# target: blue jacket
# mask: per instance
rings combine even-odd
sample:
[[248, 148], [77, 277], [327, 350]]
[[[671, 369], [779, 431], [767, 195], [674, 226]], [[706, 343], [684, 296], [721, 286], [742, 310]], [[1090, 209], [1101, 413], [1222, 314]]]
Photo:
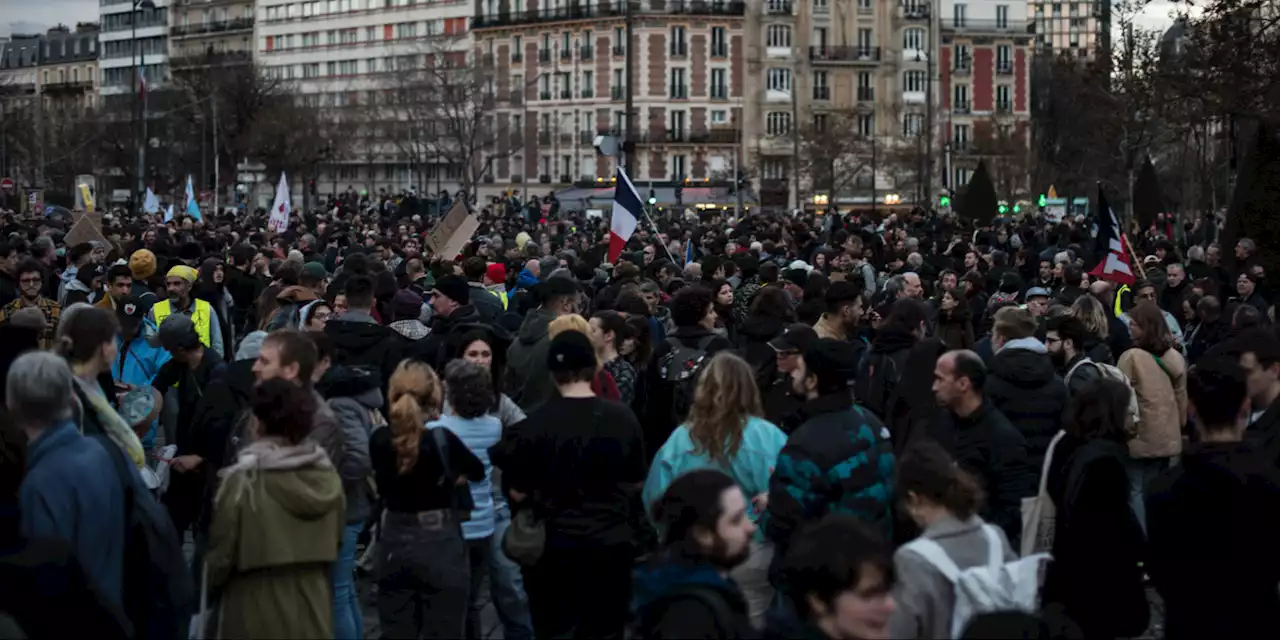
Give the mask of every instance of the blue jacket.
[[765, 519], [766, 537], [777, 545], [776, 557], [782, 557], [793, 533], [803, 525], [820, 519], [829, 513], [852, 514], [891, 540], [892, 528], [891, 507], [893, 503], [892, 488], [895, 466], [892, 444], [888, 430], [874, 414], [854, 404], [850, 392], [841, 392], [821, 396], [808, 402], [801, 408], [806, 420], [789, 438], [779, 457], [770, 485], [768, 511]]
[[[646, 512], [662, 496], [673, 481], [683, 474], [699, 469], [717, 469], [732, 477], [742, 490], [748, 500], [768, 490], [770, 476], [776, 466], [779, 455], [787, 441], [787, 436], [775, 425], [761, 418], [751, 417], [745, 426], [739, 448], [733, 459], [726, 461], [714, 461], [704, 452], [696, 452], [686, 424], [674, 430], [656, 454], [643, 488], [642, 497]], [[754, 522], [761, 516], [753, 508], [749, 512]], [[756, 538], [763, 540], [763, 532], [757, 528]]]
[[518, 275], [516, 283], [512, 290], [512, 292], [522, 289], [531, 289], [539, 283], [539, 279], [535, 276], [527, 269], [522, 269]]
[[[28, 470], [19, 492], [22, 534], [28, 537], [46, 537], [65, 541], [72, 546], [78, 559], [102, 596], [116, 606], [120, 606], [125, 548], [125, 530], [124, 487], [120, 481], [115, 464], [104, 446], [112, 443], [82, 436], [74, 422], [68, 420], [47, 429], [30, 444], [28, 450]], [[140, 486], [140, 480], [133, 470], [135, 485]]]
[[444, 427], [453, 432], [483, 463], [485, 470], [485, 477], [484, 481], [469, 483], [472, 496], [475, 506], [470, 519], [462, 524], [465, 539], [470, 540], [482, 539], [493, 535], [495, 530], [494, 517], [494, 503], [492, 495], [492, 477], [493, 467], [489, 452], [490, 447], [498, 443], [502, 436], [502, 424], [500, 418], [492, 413], [478, 418], [467, 419], [451, 414], [442, 415], [438, 420], [428, 423], [427, 428]]
[[[141, 389], [150, 388], [162, 365], [171, 359], [170, 353], [162, 347], [152, 345], [141, 332], [126, 348], [121, 339], [117, 336], [117, 347], [120, 353], [112, 364], [112, 378], [117, 382], [125, 383]], [[158, 420], [152, 422], [147, 433], [142, 439], [143, 448], [147, 451], [155, 447]]]

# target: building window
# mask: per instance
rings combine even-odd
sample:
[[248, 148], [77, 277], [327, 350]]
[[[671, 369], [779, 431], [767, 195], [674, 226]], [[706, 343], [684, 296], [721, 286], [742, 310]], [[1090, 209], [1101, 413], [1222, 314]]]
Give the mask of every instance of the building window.
[[1010, 45], [999, 45], [996, 49], [996, 66], [998, 71], [1012, 71], [1012, 50]]
[[829, 0], [813, 0], [813, 13], [818, 14], [824, 14], [829, 13]]
[[762, 175], [765, 180], [783, 180], [786, 176], [786, 167], [785, 160], [777, 158], [766, 158], [762, 164]]
[[998, 110], [1006, 111], [1011, 110], [1011, 91], [1009, 85], [997, 85], [996, 90], [996, 102]]
[[686, 30], [684, 26], [675, 26], [670, 28], [670, 56], [686, 56], [688, 53], [686, 35]]
[[626, 45], [627, 45], [625, 31], [624, 27], [614, 27], [612, 42], [613, 44], [613, 51], [614, 55], [625, 55]]
[[787, 112], [769, 112], [766, 116], [766, 133], [771, 136], [779, 136], [788, 134], [791, 130], [791, 114]]
[[686, 156], [682, 155], [672, 155], [672, 171], [671, 175], [672, 179], [681, 179], [687, 176], [686, 169]]
[[767, 90], [776, 91], [790, 92], [791, 88], [791, 70], [783, 68], [771, 68], [767, 70]]
[[969, 89], [968, 85], [962, 84], [957, 84], [954, 88], [954, 106], [959, 111], [968, 111], [969, 107]]
[[581, 81], [580, 92], [583, 97], [589, 97], [593, 95], [594, 90], [593, 71], [583, 71]]
[[813, 115], [813, 130], [818, 133], [825, 132], [828, 126], [828, 114], [824, 113], [818, 113]]
[[669, 96], [673, 98], [688, 98], [687, 87], [685, 81], [685, 69], [681, 68], [671, 69], [671, 79]]
[[728, 99], [727, 69], [721, 68], [713, 68], [711, 71], [711, 79], [710, 94], [712, 99]]
[[873, 135], [874, 116], [870, 114], [859, 114], [857, 118], [857, 131], [860, 136], [869, 137]]
[[958, 69], [969, 69], [971, 65], [969, 46], [966, 44], [957, 44], [954, 46], [955, 68]]
[[972, 172], [970, 169], [964, 168], [956, 168], [955, 175], [956, 180], [955, 185], [959, 186], [962, 185], [967, 185], [970, 179]]
[[926, 91], [926, 75], [924, 70], [909, 70], [903, 73], [903, 92], [922, 92]]
[[728, 123], [728, 118], [727, 111], [723, 110], [712, 110], [710, 113], [710, 123], [713, 125], [722, 125]]
[[711, 32], [710, 45], [711, 49], [710, 54], [713, 57], [727, 57], [728, 53], [728, 43], [725, 26], [716, 26], [711, 28]]
[[873, 34], [873, 30], [870, 28], [859, 28], [857, 32], [857, 45], [860, 51], [868, 51], [874, 47]]
[[926, 33], [924, 29], [918, 28], [909, 28], [903, 31], [903, 47], [904, 51], [923, 51], [925, 48], [925, 43]]
[[827, 72], [823, 71], [813, 71], [812, 76], [813, 100], [827, 100], [831, 99]]
[[[1007, 29], [1009, 25], [1009, 7], [1006, 5], [996, 5], [996, 27], [999, 29]], [[1073, 4], [1071, 9], [1075, 10], [1075, 5]]]
[[903, 135], [913, 137], [922, 135], [924, 130], [924, 114], [916, 113], [904, 114], [903, 121]]
[[785, 25], [775, 25], [767, 26], [766, 39], [766, 47], [778, 47], [791, 48], [791, 30], [789, 26]]
[[954, 27], [962, 27], [966, 26], [967, 10], [967, 6], [962, 3], [956, 3], [953, 9]]

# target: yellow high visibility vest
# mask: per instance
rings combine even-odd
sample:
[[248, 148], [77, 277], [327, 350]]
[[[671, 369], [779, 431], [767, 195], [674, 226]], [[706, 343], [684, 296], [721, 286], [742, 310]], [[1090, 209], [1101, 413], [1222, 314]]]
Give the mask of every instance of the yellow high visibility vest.
[[504, 311], [508, 309], [508, 294], [504, 291], [498, 291], [489, 289], [485, 289], [490, 293], [495, 296], [499, 298], [502, 304]]
[[[211, 315], [213, 311], [211, 305], [204, 300], [196, 299], [194, 311], [191, 318], [199, 338], [205, 348], [211, 348]], [[172, 307], [170, 299], [165, 299], [158, 302], [152, 307], [156, 323], [157, 330], [172, 312]]]
[[1123, 294], [1131, 290], [1128, 285], [1121, 285], [1116, 291], [1114, 298], [1114, 315], [1118, 318], [1123, 314], [1122, 303], [1121, 304]]

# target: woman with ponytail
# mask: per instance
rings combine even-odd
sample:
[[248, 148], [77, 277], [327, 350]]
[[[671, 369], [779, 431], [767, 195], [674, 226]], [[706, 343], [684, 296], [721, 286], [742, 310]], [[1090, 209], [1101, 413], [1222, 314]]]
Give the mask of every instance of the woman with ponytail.
[[[897, 479], [894, 494], [899, 498], [901, 507], [923, 532], [920, 537], [936, 544], [961, 571], [990, 563], [990, 537], [995, 535], [1003, 551], [1002, 564], [1017, 558], [1000, 527], [986, 524], [977, 514], [983, 502], [983, 494], [975, 479], [960, 469], [942, 446], [930, 440], [922, 440], [910, 446], [897, 465]], [[954, 585], [920, 553], [913, 548], [917, 541], [897, 549], [894, 555], [896, 582], [892, 595], [897, 606], [890, 617], [890, 637], [904, 639], [950, 638], [954, 595]]]
[[484, 464], [449, 429], [424, 430], [425, 423], [439, 419], [445, 391], [439, 377], [427, 364], [416, 360], [402, 360], [388, 383], [389, 428], [376, 429], [370, 439], [370, 454], [383, 507], [375, 570], [379, 586], [377, 603], [383, 639], [455, 638], [464, 636], [470, 581], [468, 550], [461, 530], [461, 514], [455, 511], [455, 485], [486, 479]]

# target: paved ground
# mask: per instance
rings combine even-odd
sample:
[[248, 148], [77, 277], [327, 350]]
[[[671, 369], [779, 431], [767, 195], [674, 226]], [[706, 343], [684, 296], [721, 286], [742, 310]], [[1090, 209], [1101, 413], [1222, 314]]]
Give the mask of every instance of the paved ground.
[[[363, 576], [358, 580], [358, 587], [360, 594], [364, 618], [365, 638], [369, 640], [375, 640], [380, 637], [380, 631], [376, 609], [376, 590], [371, 577]], [[487, 583], [481, 589], [480, 598], [484, 605], [481, 620], [481, 626], [484, 631], [483, 637], [487, 640], [501, 640], [503, 636], [503, 629], [498, 618], [494, 607], [489, 600], [489, 589]]]

